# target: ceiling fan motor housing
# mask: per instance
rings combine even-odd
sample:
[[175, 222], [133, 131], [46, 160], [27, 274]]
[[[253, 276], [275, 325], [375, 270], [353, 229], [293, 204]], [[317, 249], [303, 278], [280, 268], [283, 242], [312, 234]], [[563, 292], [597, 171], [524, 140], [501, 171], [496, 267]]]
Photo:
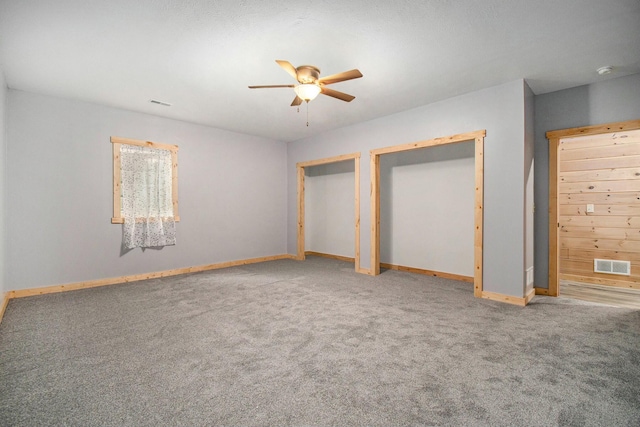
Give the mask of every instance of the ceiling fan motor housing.
[[317, 67], [312, 66], [308, 65], [301, 65], [296, 68], [297, 74], [297, 80], [302, 84], [315, 83], [319, 79], [320, 71]]
[[276, 60], [276, 63], [286, 71], [291, 76], [297, 80], [298, 85], [271, 85], [249, 86], [250, 89], [273, 88], [293, 88], [297, 94], [290, 106], [298, 106], [304, 101], [309, 101], [315, 98], [320, 93], [327, 96], [347, 102], [351, 102], [355, 97], [345, 93], [330, 89], [325, 86], [362, 77], [362, 74], [359, 70], [355, 69], [320, 78], [320, 69], [314, 66], [308, 65], [302, 65], [295, 68], [290, 62], [283, 60]]

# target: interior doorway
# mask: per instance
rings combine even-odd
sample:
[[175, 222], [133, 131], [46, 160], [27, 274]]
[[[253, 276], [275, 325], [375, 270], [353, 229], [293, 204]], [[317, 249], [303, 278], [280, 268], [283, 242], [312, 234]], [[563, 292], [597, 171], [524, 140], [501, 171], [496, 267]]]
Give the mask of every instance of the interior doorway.
[[[305, 185], [305, 169], [323, 165], [328, 165], [336, 163], [353, 161], [354, 181], [353, 187], [354, 189], [354, 229], [353, 229], [355, 241], [354, 256], [355, 272], [368, 273], [360, 268], [360, 161], [360, 153], [353, 153], [333, 157], [297, 163], [297, 195], [298, 199], [297, 254], [296, 259], [300, 260], [304, 260], [306, 256], [305, 243], [305, 228], [306, 224], [305, 215], [305, 200], [306, 196]], [[332, 258], [346, 260], [345, 257], [338, 255], [331, 255]]]
[[386, 154], [380, 157], [380, 268], [404, 271], [473, 283], [474, 267], [474, 201], [475, 179], [475, 141], [468, 141], [454, 144], [441, 145], [415, 150]]
[[418, 142], [371, 150], [371, 184], [372, 188], [371, 195], [371, 274], [376, 275], [380, 273], [380, 157], [385, 154], [396, 153], [448, 144], [475, 141], [475, 186], [474, 191], [475, 195], [474, 206], [474, 268], [473, 279], [475, 296], [480, 297], [491, 298], [493, 295], [483, 295], [482, 278], [483, 264], [482, 260], [483, 244], [483, 202], [484, 180], [484, 162], [483, 158], [485, 130], [472, 132]]
[[563, 285], [569, 294], [585, 299], [598, 298], [605, 303], [607, 289], [640, 289], [640, 182], [640, 120], [547, 132], [549, 143], [549, 296], [559, 296]]

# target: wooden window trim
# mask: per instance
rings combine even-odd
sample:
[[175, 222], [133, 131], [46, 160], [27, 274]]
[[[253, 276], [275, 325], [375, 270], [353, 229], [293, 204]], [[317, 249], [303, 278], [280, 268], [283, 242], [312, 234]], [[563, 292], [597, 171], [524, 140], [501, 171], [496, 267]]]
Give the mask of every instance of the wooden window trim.
[[149, 141], [138, 140], [112, 136], [110, 140], [113, 150], [113, 215], [111, 219], [111, 223], [116, 224], [120, 224], [124, 223], [124, 219], [121, 214], [121, 175], [120, 148], [122, 144], [132, 145], [167, 150], [171, 151], [172, 165], [172, 199], [174, 218], [176, 222], [180, 221], [178, 206], [178, 167], [177, 154], [179, 149], [177, 145], [172, 145], [157, 143]]

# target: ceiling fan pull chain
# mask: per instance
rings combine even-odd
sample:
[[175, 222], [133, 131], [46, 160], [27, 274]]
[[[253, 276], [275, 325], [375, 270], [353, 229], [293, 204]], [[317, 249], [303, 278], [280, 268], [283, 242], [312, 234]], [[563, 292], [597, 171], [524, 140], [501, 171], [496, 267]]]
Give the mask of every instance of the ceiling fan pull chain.
[[307, 121], [306, 125], [308, 128], [309, 124], [309, 113], [308, 104], [309, 106], [308, 100], [306, 104], [307, 106]]

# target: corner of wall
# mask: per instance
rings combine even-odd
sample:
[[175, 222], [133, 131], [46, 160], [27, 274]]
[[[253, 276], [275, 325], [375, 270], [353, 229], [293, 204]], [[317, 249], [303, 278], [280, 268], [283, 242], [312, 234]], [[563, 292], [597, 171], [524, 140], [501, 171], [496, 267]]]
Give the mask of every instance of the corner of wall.
[[530, 295], [533, 289], [534, 283], [534, 254], [535, 250], [534, 245], [535, 236], [534, 227], [534, 214], [535, 210], [534, 193], [534, 183], [535, 179], [534, 172], [534, 158], [535, 136], [534, 128], [535, 114], [535, 107], [534, 94], [526, 81], [524, 81], [524, 177], [524, 193], [525, 201], [524, 205], [525, 209], [524, 214], [524, 262], [525, 272], [524, 295]]
[[5, 260], [6, 246], [5, 230], [6, 214], [6, 163], [7, 141], [7, 134], [6, 130], [7, 126], [8, 106], [8, 90], [2, 65], [0, 63], [0, 297], [3, 297], [7, 291], [6, 286], [6, 274], [5, 270], [6, 264]]

